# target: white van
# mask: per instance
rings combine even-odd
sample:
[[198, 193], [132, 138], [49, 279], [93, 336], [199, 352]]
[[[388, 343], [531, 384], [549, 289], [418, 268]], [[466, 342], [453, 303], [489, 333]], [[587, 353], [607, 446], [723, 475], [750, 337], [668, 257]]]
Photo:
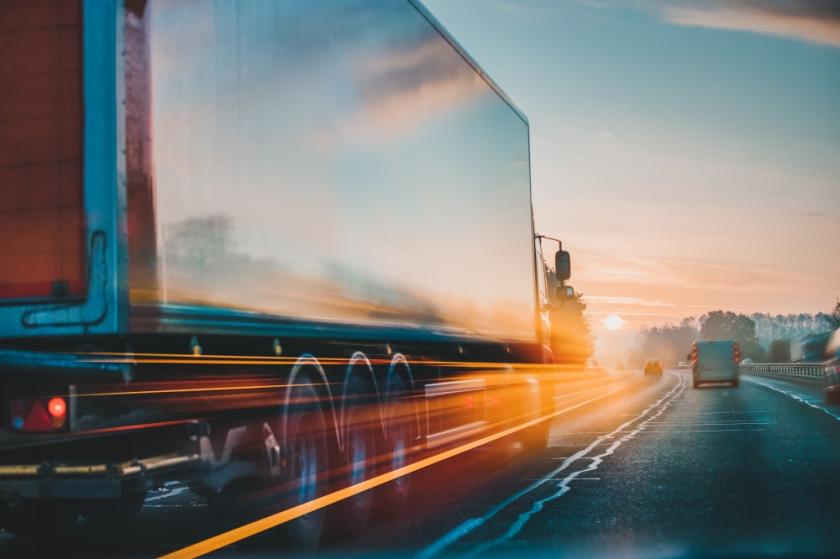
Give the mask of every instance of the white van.
[[714, 340], [712, 341], [697, 341], [692, 344], [691, 358], [692, 362], [693, 385], [696, 389], [702, 382], [728, 382], [734, 387], [739, 387], [739, 370], [738, 365], [741, 359], [739, 344], [733, 340]]

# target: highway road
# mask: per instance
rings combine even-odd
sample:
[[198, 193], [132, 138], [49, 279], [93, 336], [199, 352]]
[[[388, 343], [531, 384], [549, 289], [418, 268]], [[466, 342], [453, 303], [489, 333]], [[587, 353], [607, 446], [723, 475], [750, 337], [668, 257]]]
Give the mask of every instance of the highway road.
[[[744, 377], [740, 388], [710, 386], [692, 390], [688, 372], [667, 370], [663, 377], [617, 376], [624, 390], [558, 417], [553, 422], [548, 450], [530, 457], [514, 446], [501, 444], [479, 449], [421, 471], [414, 479], [412, 504], [402, 517], [379, 516], [362, 537], [334, 537], [321, 553], [339, 556], [393, 555], [423, 558], [451, 555], [472, 556], [718, 556], [788, 555], [837, 556], [840, 546], [840, 407], [824, 405], [818, 384], [770, 377]], [[6, 534], [0, 537], [0, 555], [30, 556], [50, 545], [59, 545], [63, 557], [158, 556], [233, 527], [237, 520], [215, 513], [183, 486], [173, 484], [149, 495], [140, 516], [130, 525], [103, 528], [81, 521], [71, 536], [58, 542], [23, 543]], [[247, 542], [216, 552], [217, 557], [268, 556], [277, 553], [265, 541]], [[567, 395], [558, 393], [558, 407], [567, 403]]]

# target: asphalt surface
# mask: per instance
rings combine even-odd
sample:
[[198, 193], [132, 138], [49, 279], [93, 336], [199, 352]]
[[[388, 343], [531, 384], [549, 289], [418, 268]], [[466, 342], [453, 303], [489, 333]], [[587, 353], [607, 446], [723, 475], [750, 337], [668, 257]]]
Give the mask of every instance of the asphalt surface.
[[[744, 377], [740, 388], [710, 386], [692, 390], [688, 373], [668, 370], [663, 377], [635, 377], [624, 391], [554, 419], [548, 450], [531, 457], [515, 446], [501, 445], [477, 450], [424, 470], [414, 477], [411, 507], [399, 516], [380, 515], [365, 533], [355, 538], [334, 538], [319, 553], [340, 556], [410, 556], [424, 559], [439, 556], [674, 557], [679, 556], [840, 556], [840, 407], [824, 405], [818, 384], [768, 377]], [[139, 517], [130, 525], [102, 527], [81, 521], [69, 538], [59, 542], [62, 557], [156, 556], [190, 544], [232, 527], [231, 520], [212, 513], [203, 501], [176, 483], [150, 494]], [[0, 538], [0, 555], [28, 557], [45, 554], [44, 542], [25, 544], [4, 533]], [[217, 552], [220, 557], [273, 556], [282, 550], [245, 543]], [[560, 392], [558, 406], [566, 401]]]

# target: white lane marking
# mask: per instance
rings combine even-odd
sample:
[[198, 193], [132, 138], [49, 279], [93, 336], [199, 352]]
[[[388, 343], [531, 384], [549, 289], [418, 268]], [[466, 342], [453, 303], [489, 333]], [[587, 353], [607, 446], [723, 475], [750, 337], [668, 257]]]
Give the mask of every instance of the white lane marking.
[[[492, 508], [480, 517], [470, 519], [457, 526], [434, 542], [423, 549], [414, 557], [418, 559], [428, 559], [435, 556], [494, 517], [500, 512], [524, 496], [545, 484], [556, 479], [557, 475], [579, 460], [585, 458], [593, 460], [593, 464], [602, 460], [597, 457], [591, 457], [585, 456], [590, 452], [637, 421], [643, 418], [659, 406], [667, 407], [670, 402], [669, 398], [675, 398], [682, 394], [687, 384], [684, 377], [679, 377], [677, 384], [658, 400], [650, 405], [632, 419], [626, 421], [609, 434], [598, 437], [586, 447], [564, 460], [562, 464], [532, 484], [515, 493]], [[519, 526], [516, 532], [524, 525], [528, 518], [539, 511], [546, 499], [534, 502], [527, 516], [523, 521], [521, 514], [519, 520], [502, 537], [507, 536], [515, 526]], [[597, 468], [596, 463], [595, 467], [589, 467], [575, 472], [566, 478], [560, 485], [566, 485], [561, 494], [568, 490], [568, 484], [573, 478]], [[497, 539], [485, 546], [479, 548], [468, 556], [472, 556], [501, 540]], [[610, 446], [617, 448], [623, 442], [619, 440]], [[661, 411], [648, 420], [653, 419], [661, 415]], [[533, 510], [537, 506], [539, 510]]]
[[705, 432], [709, 433], [730, 432], [764, 432], [768, 430], [764, 429], [650, 429], [649, 432], [656, 433], [692, 433]]
[[698, 412], [694, 412], [690, 415], [684, 414], [673, 414], [677, 417], [685, 415], [689, 417], [695, 415], [707, 415], [730, 414], [763, 414], [770, 413], [769, 410], [751, 410], [747, 411], [718, 411]]
[[[599, 481], [603, 478], [599, 477], [576, 477], [574, 481]], [[544, 478], [523, 478], [519, 481], [536, 481]], [[562, 481], [566, 478], [554, 478], [549, 481]]]
[[793, 399], [798, 402], [820, 411], [828, 415], [836, 420], [840, 421], [840, 414], [837, 413], [827, 408], [819, 401], [814, 400], [765, 382], [751, 377], [741, 377], [746, 381], [765, 387], [785, 395]]
[[188, 490], [188, 487], [184, 486], [181, 486], [160, 495], [153, 496], [147, 497], [145, 501], [146, 503], [162, 499], [167, 499], [178, 495]]
[[659, 421], [651, 423], [654, 425], [673, 426], [712, 426], [716, 427], [735, 426], [758, 425], [775, 425], [776, 421], [731, 421], [709, 422], [680, 422]]
[[563, 436], [582, 435], [586, 435], [597, 434], [595, 435], [610, 433], [607, 431], [590, 431], [588, 432], [565, 432], [561, 435]]
[[[640, 433], [645, 430], [648, 424], [664, 413], [677, 398], [681, 396], [687, 384], [683, 376], [676, 388], [681, 388], [678, 392], [660, 406], [654, 415], [638, 424], [636, 428], [622, 436], [612, 444], [603, 452], [595, 457], [589, 465], [566, 476], [558, 485], [558, 489], [554, 494], [534, 502], [529, 510], [521, 513], [517, 519], [508, 529], [505, 533], [493, 540], [480, 545], [467, 554], [467, 557], [474, 557], [482, 554], [486, 551], [516, 537], [528, 521], [535, 515], [542, 511], [546, 503], [558, 499], [570, 491], [572, 482], [583, 474], [596, 471], [605, 458], [612, 455], [622, 444], [634, 438]], [[618, 431], [623, 428], [619, 427]]]

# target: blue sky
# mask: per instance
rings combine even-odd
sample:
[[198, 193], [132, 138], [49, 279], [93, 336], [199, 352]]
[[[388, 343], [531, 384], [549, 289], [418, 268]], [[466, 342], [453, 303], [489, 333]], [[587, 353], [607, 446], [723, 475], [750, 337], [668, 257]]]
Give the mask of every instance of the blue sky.
[[575, 257], [574, 285], [587, 296], [596, 326], [607, 313], [620, 313], [631, 329], [723, 307], [738, 311], [811, 312], [829, 309], [840, 294], [840, 47], [840, 10], [835, 2], [789, 2], [753, 0], [668, 2], [597, 0], [425, 0], [425, 4], [530, 118], [534, 205], [538, 230], [563, 238]]

